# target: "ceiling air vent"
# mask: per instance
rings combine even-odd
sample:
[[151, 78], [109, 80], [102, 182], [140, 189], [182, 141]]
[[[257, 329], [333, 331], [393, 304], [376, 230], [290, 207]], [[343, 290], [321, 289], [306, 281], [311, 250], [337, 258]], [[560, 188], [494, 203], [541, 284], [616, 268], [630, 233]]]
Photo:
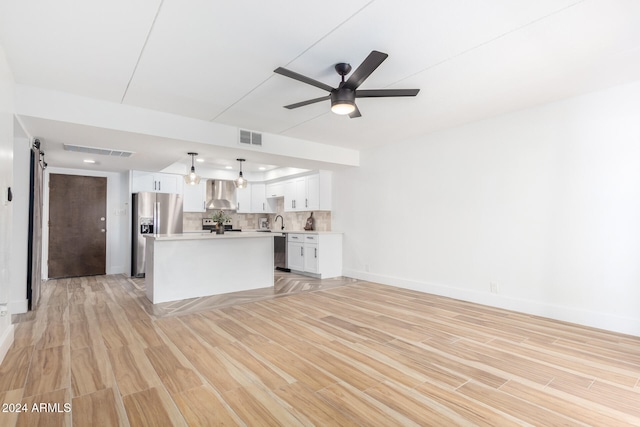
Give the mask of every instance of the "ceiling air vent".
[[242, 144], [257, 146], [262, 146], [262, 134], [240, 129], [239, 143]]
[[127, 158], [134, 154], [134, 152], [101, 148], [93, 147], [82, 146], [78, 145], [64, 144], [64, 150], [69, 151], [79, 152], [93, 154]]

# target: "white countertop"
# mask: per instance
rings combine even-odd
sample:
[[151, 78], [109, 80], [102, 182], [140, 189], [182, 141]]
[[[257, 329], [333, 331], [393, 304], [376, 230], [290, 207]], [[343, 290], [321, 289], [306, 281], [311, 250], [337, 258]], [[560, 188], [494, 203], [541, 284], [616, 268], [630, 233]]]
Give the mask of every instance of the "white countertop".
[[[271, 229], [271, 233], [267, 232], [267, 234], [278, 234], [282, 233], [299, 234], [343, 234], [342, 232], [336, 231], [319, 231], [313, 230], [309, 231], [305, 230], [293, 230], [287, 229], [283, 230], [275, 229]], [[248, 229], [247, 232], [253, 232], [258, 230], [256, 230]]]
[[[281, 230], [272, 229], [271, 232], [257, 231], [257, 229], [244, 229], [240, 232], [227, 231], [224, 235], [225, 236], [228, 234], [258, 234], [275, 235], [284, 233], [295, 234], [343, 234], [342, 232], [336, 231], [323, 231], [291, 230], [287, 229]], [[192, 236], [192, 235], [207, 234], [216, 234], [205, 230], [190, 230], [183, 233]]]
[[274, 233], [264, 232], [231, 232], [229, 231], [222, 234], [211, 233], [207, 231], [199, 233], [195, 232], [190, 232], [178, 234], [162, 234], [158, 235], [148, 234], [143, 237], [157, 241], [167, 241], [190, 240], [199, 240], [224, 239], [260, 238], [273, 237]]
[[343, 234], [342, 232], [336, 231], [318, 231], [312, 230], [314, 231], [300, 230], [290, 230], [284, 229], [286, 230], [278, 231], [272, 231], [275, 233], [279, 233], [300, 234]]

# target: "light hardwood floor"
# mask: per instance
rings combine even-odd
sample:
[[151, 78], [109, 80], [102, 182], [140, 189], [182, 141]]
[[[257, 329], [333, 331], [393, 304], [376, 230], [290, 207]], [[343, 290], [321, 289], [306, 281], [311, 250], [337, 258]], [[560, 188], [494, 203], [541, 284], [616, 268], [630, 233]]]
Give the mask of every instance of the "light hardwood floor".
[[[37, 311], [16, 317], [15, 342], [0, 367], [0, 402], [9, 412], [0, 412], [0, 426], [50, 426], [284, 425], [360, 426], [423, 425], [549, 426], [562, 425], [640, 425], [640, 339], [392, 287], [351, 280], [324, 282], [280, 274], [277, 279], [287, 292], [256, 296], [257, 300], [241, 299], [242, 304], [201, 299], [155, 309], [145, 301], [143, 286], [122, 276], [105, 276], [48, 281], [44, 286], [42, 304]], [[27, 412], [16, 412], [16, 403]]]

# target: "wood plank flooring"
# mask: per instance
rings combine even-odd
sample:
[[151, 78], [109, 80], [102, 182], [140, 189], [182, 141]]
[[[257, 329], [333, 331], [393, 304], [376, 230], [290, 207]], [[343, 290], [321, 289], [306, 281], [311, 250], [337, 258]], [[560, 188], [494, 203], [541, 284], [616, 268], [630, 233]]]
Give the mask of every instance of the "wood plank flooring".
[[39, 310], [15, 317], [15, 341], [0, 368], [0, 426], [201, 426], [224, 425], [257, 426], [420, 426], [469, 425], [492, 426], [528, 425], [545, 426], [568, 425], [613, 426], [640, 425], [640, 338], [617, 334], [378, 284], [349, 279], [318, 281], [278, 272], [278, 290], [193, 300], [153, 307], [144, 297], [144, 283], [121, 276], [103, 276], [46, 281]]

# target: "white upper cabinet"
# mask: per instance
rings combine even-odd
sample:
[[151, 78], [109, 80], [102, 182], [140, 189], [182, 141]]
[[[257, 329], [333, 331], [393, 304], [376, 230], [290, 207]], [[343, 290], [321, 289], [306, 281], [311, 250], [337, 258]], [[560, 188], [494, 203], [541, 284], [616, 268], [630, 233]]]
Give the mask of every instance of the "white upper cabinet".
[[307, 176], [297, 178], [284, 182], [284, 207], [285, 211], [296, 211], [331, 210], [331, 199], [332, 195], [331, 184], [331, 172], [327, 171], [320, 171], [319, 173]]
[[132, 193], [145, 192], [172, 193], [179, 194], [183, 194], [183, 177], [179, 175], [167, 174], [153, 172], [133, 171], [132, 174]]
[[300, 177], [285, 182], [284, 189], [284, 207], [285, 211], [305, 211], [306, 187], [306, 177]]
[[183, 212], [206, 212], [206, 180], [202, 179], [200, 183], [196, 185], [184, 184], [183, 208]]
[[271, 183], [266, 185], [266, 197], [268, 198], [272, 198], [283, 197], [285, 192], [284, 187], [284, 182], [278, 182], [274, 183]]
[[237, 201], [237, 213], [251, 213], [252, 203], [252, 188], [254, 184], [248, 184], [246, 188], [242, 189], [236, 189]]
[[266, 184], [262, 183], [251, 184], [251, 211], [254, 213], [275, 213], [275, 200], [266, 198]]

